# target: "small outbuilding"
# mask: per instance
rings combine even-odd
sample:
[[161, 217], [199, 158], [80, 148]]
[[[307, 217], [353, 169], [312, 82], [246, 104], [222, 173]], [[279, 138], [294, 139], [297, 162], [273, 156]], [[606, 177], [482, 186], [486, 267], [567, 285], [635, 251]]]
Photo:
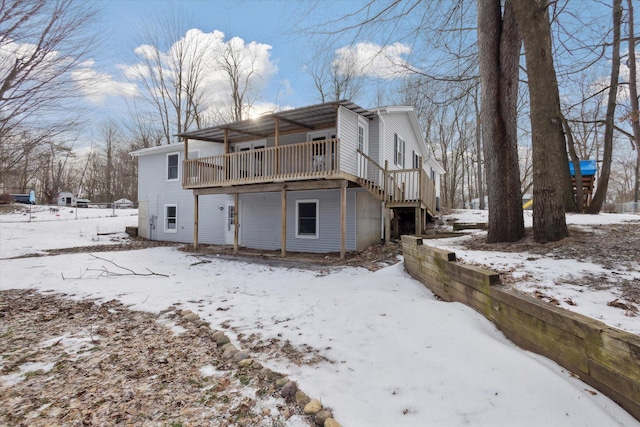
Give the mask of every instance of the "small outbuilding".
[[57, 205], [60, 206], [75, 207], [77, 204], [77, 200], [75, 196], [70, 192], [66, 192], [62, 191], [64, 192], [59, 192], [57, 196]]

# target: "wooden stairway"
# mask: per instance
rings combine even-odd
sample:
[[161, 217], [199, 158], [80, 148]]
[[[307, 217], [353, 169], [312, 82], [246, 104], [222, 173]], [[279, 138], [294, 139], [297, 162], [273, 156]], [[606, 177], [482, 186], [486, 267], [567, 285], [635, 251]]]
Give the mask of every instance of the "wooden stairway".
[[[359, 170], [366, 171], [366, 177], [357, 176], [357, 183], [380, 201], [384, 202], [388, 202], [392, 199], [386, 190], [384, 183], [386, 175], [385, 170], [376, 162], [361, 151], [358, 150], [360, 166]], [[370, 178], [378, 178], [375, 180]]]

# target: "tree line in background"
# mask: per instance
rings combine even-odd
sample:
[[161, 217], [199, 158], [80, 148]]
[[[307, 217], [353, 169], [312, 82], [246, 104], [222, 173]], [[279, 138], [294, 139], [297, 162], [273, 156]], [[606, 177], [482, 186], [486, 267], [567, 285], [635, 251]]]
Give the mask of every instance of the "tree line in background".
[[[373, 0], [356, 6], [348, 16], [351, 21], [331, 20], [320, 32], [347, 38], [365, 38], [394, 31], [394, 40], [406, 40], [412, 48], [412, 56], [401, 72], [403, 84], [392, 99], [417, 107], [427, 140], [447, 171], [442, 187], [443, 205], [453, 207], [470, 206], [475, 199], [481, 208], [487, 195], [489, 210], [488, 241], [515, 241], [524, 236], [522, 198], [525, 193], [533, 193], [534, 238], [541, 242], [557, 240], [567, 236], [565, 212], [598, 213], [607, 202], [637, 201], [640, 163], [637, 84], [633, 0], [598, 1], [585, 8], [581, 2], [539, 0], [465, 0], [420, 2], [416, 0], [390, 2]], [[578, 184], [575, 195], [568, 167], [569, 160], [575, 165], [577, 182], [581, 182], [580, 159], [591, 159], [597, 163], [596, 188], [589, 205], [583, 202], [587, 196]], [[357, 70], [340, 74], [355, 77], [350, 81], [336, 79], [345, 94], [362, 86]]]
[[[447, 172], [442, 178], [441, 206], [485, 208], [487, 195], [493, 224], [502, 224], [497, 241], [521, 236], [522, 196], [533, 193], [538, 219], [557, 209], [544, 223], [557, 221], [566, 211], [582, 211], [581, 190], [576, 201], [566, 167], [568, 160], [593, 159], [598, 165], [597, 187], [594, 204], [598, 212], [604, 203], [638, 200], [639, 126], [633, 0], [601, 1], [595, 13], [572, 2], [505, 0], [407, 0], [396, 2], [371, 0], [348, 16], [356, 25], [337, 20], [313, 27], [319, 44], [305, 67], [316, 88], [316, 101], [372, 99], [379, 105], [396, 103], [415, 106], [427, 143]], [[140, 88], [126, 120], [89, 123], [70, 113], [78, 84], [89, 84], [70, 77], [86, 58], [88, 48], [94, 40], [86, 35], [97, 12], [83, 2], [38, 0], [31, 2], [3, 2], [0, 6], [0, 47], [15, 54], [1, 56], [0, 119], [0, 179], [9, 193], [35, 189], [40, 199], [51, 203], [59, 190], [68, 190], [101, 203], [124, 197], [137, 200], [136, 161], [128, 154], [138, 149], [176, 142], [175, 133], [248, 117], [259, 95], [260, 82], [269, 71], [259, 67], [260, 46], [233, 39], [208, 51], [200, 33], [188, 31], [188, 21], [179, 12], [145, 26], [130, 75]], [[400, 73], [368, 78], [364, 63], [347, 49], [335, 49], [335, 34], [357, 46], [354, 31], [361, 39], [383, 33], [412, 45], [412, 59], [397, 64]], [[99, 128], [91, 149], [75, 150], [82, 127]], [[212, 70], [225, 77], [214, 94], [209, 81]], [[547, 62], [531, 56], [535, 52], [545, 52]], [[212, 101], [224, 92], [225, 102]], [[387, 54], [382, 45], [377, 56]], [[43, 42], [33, 44], [34, 34]]]

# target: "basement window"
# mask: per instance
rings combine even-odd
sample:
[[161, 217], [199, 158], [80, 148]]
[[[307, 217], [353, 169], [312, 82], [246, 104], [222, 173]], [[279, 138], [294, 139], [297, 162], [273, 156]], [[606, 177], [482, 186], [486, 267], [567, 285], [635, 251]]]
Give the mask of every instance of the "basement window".
[[177, 205], [165, 205], [165, 224], [164, 231], [167, 233], [177, 233]]
[[319, 238], [319, 201], [317, 200], [296, 200], [296, 238]]

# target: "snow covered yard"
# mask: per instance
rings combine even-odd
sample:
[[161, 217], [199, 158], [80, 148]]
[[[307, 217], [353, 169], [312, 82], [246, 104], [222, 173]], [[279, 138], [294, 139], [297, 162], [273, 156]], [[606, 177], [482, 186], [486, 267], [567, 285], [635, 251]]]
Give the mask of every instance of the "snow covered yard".
[[[512, 244], [498, 244], [488, 245], [483, 243], [484, 231], [468, 230], [463, 237], [425, 240], [425, 244], [455, 252], [459, 261], [484, 266], [501, 274], [502, 282], [522, 292], [530, 294], [548, 302], [602, 321], [612, 326], [640, 335], [640, 215], [626, 214], [604, 214], [594, 215], [568, 214], [567, 219], [572, 236], [559, 242], [540, 245], [533, 242], [530, 231], [523, 241]], [[487, 223], [487, 211], [473, 210], [457, 210], [443, 218], [448, 225], [455, 221], [463, 223]], [[525, 211], [525, 227], [532, 227], [531, 211]]]
[[[173, 306], [194, 311], [215, 329], [224, 329], [237, 346], [246, 349], [265, 366], [288, 375], [305, 392], [333, 409], [334, 417], [344, 426], [455, 426], [470, 425], [509, 426], [513, 425], [636, 426], [640, 423], [607, 398], [590, 388], [554, 363], [516, 347], [479, 314], [461, 304], [440, 302], [424, 286], [407, 276], [401, 263], [375, 272], [353, 267], [312, 270], [225, 260], [218, 257], [186, 253], [170, 247], [100, 253], [98, 259], [89, 253], [6, 259], [57, 247], [95, 246], [96, 230], [122, 232], [125, 225], [135, 225], [136, 217], [105, 217], [92, 219], [9, 222], [0, 216], [0, 290], [33, 289], [83, 301], [93, 299], [102, 303], [115, 299], [131, 309], [158, 315]], [[22, 375], [21, 381], [45, 381], [55, 379], [56, 371], [49, 371], [36, 352], [22, 362], [41, 363], [39, 375]], [[204, 378], [217, 370], [194, 356], [193, 363]], [[1, 379], [0, 397], [17, 385], [15, 377]], [[132, 326], [130, 339], [144, 346], [145, 337]], [[152, 272], [164, 275], [130, 275], [119, 266], [141, 273]], [[448, 241], [441, 244], [454, 246], [461, 259], [465, 257], [458, 244]], [[289, 417], [285, 425], [300, 425], [301, 417]], [[211, 409], [197, 402], [199, 413], [207, 414]], [[186, 425], [193, 423], [187, 417], [178, 420]], [[43, 339], [40, 344], [43, 348], [52, 343]]]

